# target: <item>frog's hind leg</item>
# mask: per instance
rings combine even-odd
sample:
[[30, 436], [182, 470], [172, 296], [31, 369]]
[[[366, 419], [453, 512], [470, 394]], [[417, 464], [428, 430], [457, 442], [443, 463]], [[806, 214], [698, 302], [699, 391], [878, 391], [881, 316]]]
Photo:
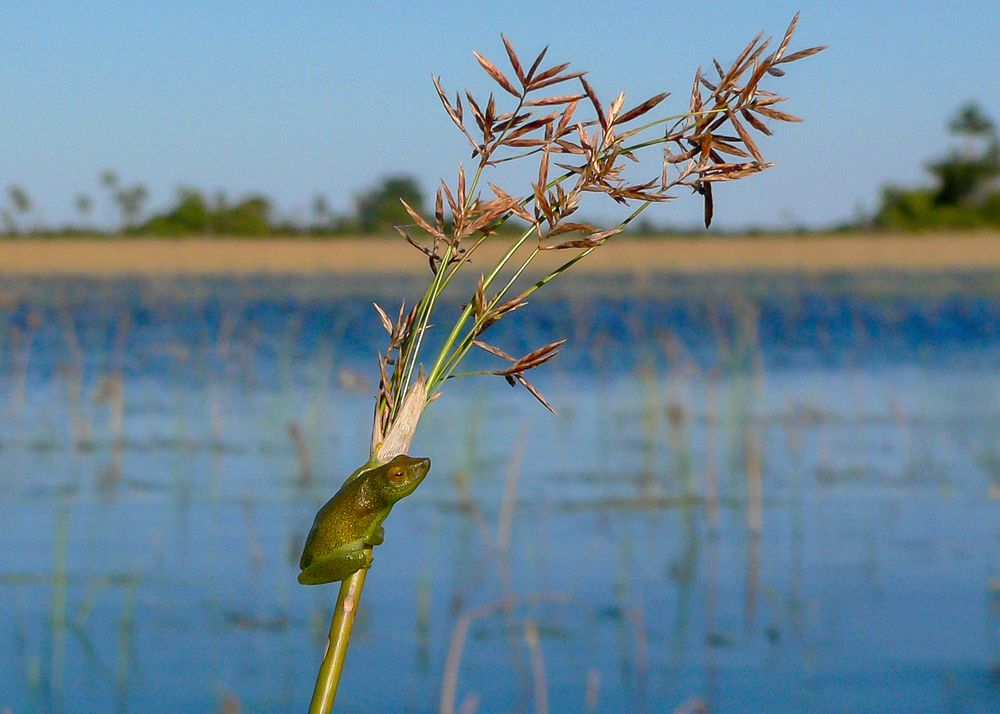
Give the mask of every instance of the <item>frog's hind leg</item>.
[[359, 549], [341, 554], [336, 557], [320, 562], [315, 562], [300, 573], [298, 577], [298, 582], [307, 585], [321, 584], [343, 580], [359, 570], [370, 568], [374, 559], [368, 549]]

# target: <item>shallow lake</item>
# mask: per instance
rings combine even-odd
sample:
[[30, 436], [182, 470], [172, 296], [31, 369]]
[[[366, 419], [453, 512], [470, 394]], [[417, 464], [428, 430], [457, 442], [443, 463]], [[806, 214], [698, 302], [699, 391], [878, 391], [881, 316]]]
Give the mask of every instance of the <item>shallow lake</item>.
[[[532, 376], [557, 416], [496, 376], [456, 380], [426, 414], [412, 452], [434, 459], [430, 477], [391, 514], [368, 581], [337, 704], [342, 712], [449, 711], [983, 712], [1000, 710], [1000, 274], [949, 275], [632, 277], [571, 278], [490, 332], [490, 341], [518, 354], [565, 335], [565, 351]], [[0, 291], [0, 712], [303, 711], [311, 693], [337, 587], [297, 585], [297, 558], [314, 513], [367, 454], [377, 351], [385, 340], [370, 302], [392, 307], [418, 291], [417, 278], [117, 280], [3, 279]]]

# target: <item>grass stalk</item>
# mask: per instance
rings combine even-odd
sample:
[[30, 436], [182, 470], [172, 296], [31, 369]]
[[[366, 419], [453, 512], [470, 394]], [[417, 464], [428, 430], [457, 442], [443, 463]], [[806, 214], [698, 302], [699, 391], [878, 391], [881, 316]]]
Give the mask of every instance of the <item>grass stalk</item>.
[[[433, 274], [416, 307], [393, 320], [377, 305], [380, 319], [389, 335], [388, 348], [379, 355], [380, 381], [374, 411], [370, 463], [379, 464], [407, 451], [424, 408], [439, 395], [447, 379], [478, 374], [500, 375], [512, 385], [521, 384], [545, 407], [552, 408], [523, 374], [555, 357], [565, 340], [554, 341], [517, 358], [480, 339], [487, 328], [523, 306], [528, 298], [620, 232], [652, 204], [672, 199], [671, 190], [686, 188], [702, 195], [706, 228], [713, 218], [713, 184], [741, 179], [769, 168], [749, 131], [772, 134], [764, 121], [799, 121], [774, 107], [784, 99], [757, 86], [765, 76], [783, 76], [781, 65], [820, 52], [820, 46], [785, 55], [798, 19], [797, 14], [775, 50], [765, 55], [770, 41], [755, 37], [726, 71], [715, 61], [719, 76], [713, 84], [696, 72], [688, 111], [635, 125], [669, 95], [660, 93], [626, 111], [624, 92], [610, 102], [602, 102], [581, 72], [567, 72], [565, 63], [543, 69], [544, 49], [530, 65], [521, 62], [506, 37], [502, 38], [511, 67], [507, 74], [480, 54], [474, 54], [481, 67], [516, 103], [504, 113], [493, 95], [478, 103], [468, 91], [466, 107], [457, 94], [453, 105], [436, 77], [433, 82], [446, 113], [471, 145], [479, 164], [468, 188], [460, 165], [454, 192], [444, 180], [437, 192], [432, 220], [403, 203], [414, 224], [397, 230], [427, 257]], [[422, 364], [433, 313], [444, 293], [488, 235], [514, 216], [527, 224], [492, 267], [480, 273], [479, 282], [432, 359], [425, 377]], [[328, 713], [334, 701], [367, 571], [361, 569], [342, 582], [310, 709], [311, 714]], [[479, 188], [486, 171], [501, 163], [537, 157], [537, 177], [530, 190], [517, 197], [490, 183], [495, 199], [483, 198]], [[603, 194], [617, 203], [636, 207], [612, 228], [604, 231], [574, 218], [584, 195]], [[441, 704], [442, 711], [454, 712], [458, 663], [471, 620], [491, 611], [487, 608], [466, 613], [458, 620], [449, 651]], [[636, 152], [663, 145], [663, 160], [654, 178], [633, 184], [624, 178], [625, 160], [637, 160]], [[572, 250], [573, 256], [540, 278], [527, 278], [530, 265], [542, 250]], [[544, 671], [536, 627], [528, 624], [525, 631], [540, 692], [535, 705], [544, 711]], [[474, 345], [507, 363], [495, 370], [457, 371]], [[665, 125], [663, 135], [626, 145], [624, 140]], [[533, 237], [538, 241], [519, 262], [512, 262]], [[420, 228], [423, 243], [413, 238], [406, 228]], [[589, 107], [590, 118], [577, 118], [579, 106]], [[550, 160], [563, 171], [550, 179]], [[565, 89], [579, 82], [578, 91]], [[473, 138], [477, 126], [482, 138]]]
[[330, 712], [335, 699], [362, 591], [367, 573], [367, 569], [361, 569], [342, 582], [331, 623], [326, 650], [318, 672], [317, 679], [309, 709], [309, 714], [324, 714]]

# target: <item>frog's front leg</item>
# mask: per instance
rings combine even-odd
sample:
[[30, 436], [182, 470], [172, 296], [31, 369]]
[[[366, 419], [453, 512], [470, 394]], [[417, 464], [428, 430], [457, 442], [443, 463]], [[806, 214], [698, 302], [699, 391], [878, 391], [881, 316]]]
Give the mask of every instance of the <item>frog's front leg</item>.
[[378, 529], [368, 542], [368, 545], [373, 546], [381, 545], [384, 541], [384, 527], [380, 526]]
[[329, 557], [313, 562], [298, 575], [298, 583], [306, 585], [321, 584], [343, 580], [358, 570], [370, 568], [373, 560], [370, 550], [362, 548], [354, 548], [350, 549], [341, 549], [333, 553]]

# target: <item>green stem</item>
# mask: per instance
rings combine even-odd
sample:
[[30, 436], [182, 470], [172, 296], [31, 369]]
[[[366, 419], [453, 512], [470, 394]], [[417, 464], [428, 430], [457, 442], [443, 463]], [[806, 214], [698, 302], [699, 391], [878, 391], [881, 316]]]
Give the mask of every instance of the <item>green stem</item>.
[[367, 569], [362, 568], [343, 581], [341, 585], [328, 637], [327, 648], [320, 666], [308, 714], [327, 714], [331, 711], [336, 695], [344, 661], [367, 572]]
[[[418, 326], [415, 339], [408, 341], [406, 352], [401, 352], [399, 366], [405, 370], [401, 387], [396, 394], [396, 407], [408, 390], [414, 372], [423, 338], [428, 326], [430, 317], [437, 299], [443, 291], [458, 268], [463, 264], [465, 259], [460, 260], [453, 270], [447, 271], [454, 252], [454, 245], [448, 244], [438, 270], [421, 303], [422, 307], [421, 314], [418, 318]], [[470, 207], [474, 198], [486, 164], [481, 161], [466, 193], [465, 210]], [[408, 348], [413, 343], [412, 349]], [[473, 247], [478, 247], [478, 243]]]
[[473, 376], [479, 376], [495, 374], [495, 372], [488, 370], [478, 370], [476, 371], [469, 371], [458, 373], [453, 373], [448, 375], [447, 379], [456, 379], [464, 377]]
[[[439, 378], [448, 362], [449, 354], [463, 327], [473, 310], [473, 304], [470, 300], [460, 315], [441, 349], [433, 367], [428, 375], [428, 398], [433, 397], [436, 386], [443, 380]], [[488, 287], [507, 263], [535, 230], [532, 226], [514, 242], [494, 267], [490, 274], [483, 279], [484, 289]]]
[[[480, 318], [474, 324], [456, 348], [447, 359], [439, 373], [441, 376], [436, 380], [438, 384], [442, 384], [447, 380], [459, 375], [453, 374], [471, 348], [474, 340], [483, 324], [483, 318]], [[540, 248], [536, 247], [513, 274], [505, 285], [490, 302], [484, 314], [484, 318], [500, 302], [520, 276], [539, 252]], [[435, 385], [429, 382], [428, 387], [432, 390]]]
[[[588, 247], [584, 250], [523, 291], [519, 296], [521, 299], [527, 297], [564, 272], [595, 250], [600, 245]], [[650, 201], [646, 201], [640, 205], [619, 224], [620, 228], [626, 226], [637, 217], [653, 203]]]
[[453, 246], [449, 244], [445, 251], [439, 268], [422, 300], [415, 331], [409, 338], [401, 351], [399, 363], [397, 370], [403, 370], [403, 378], [401, 386], [395, 394], [394, 406], [397, 410], [409, 387], [423, 340], [424, 335], [428, 328], [430, 316], [438, 297], [443, 289], [444, 275], [453, 252]]

